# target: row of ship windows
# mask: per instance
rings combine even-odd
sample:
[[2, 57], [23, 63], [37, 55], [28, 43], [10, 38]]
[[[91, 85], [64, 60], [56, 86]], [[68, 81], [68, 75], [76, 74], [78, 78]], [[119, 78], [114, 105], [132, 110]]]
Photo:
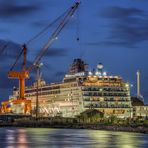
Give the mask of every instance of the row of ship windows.
[[59, 97], [61, 98], [57, 97], [59, 98], [48, 98], [51, 100], [48, 100], [48, 103], [51, 103], [59, 101], [64, 102], [62, 101], [67, 102], [76, 102], [80, 99], [78, 97], [72, 98], [65, 98]]
[[83, 93], [84, 96], [122, 96], [125, 97], [129, 95], [126, 93], [94, 93], [88, 92], [90, 93]]
[[[39, 87], [38, 92], [48, 91], [52, 92], [57, 91], [61, 91], [59, 90], [64, 91], [62, 92], [69, 91], [70, 91], [69, 87], [68, 89], [63, 89], [61, 90], [61, 88], [57, 89], [57, 90], [46, 88], [40, 88]], [[34, 90], [26, 90], [25, 93], [33, 93], [37, 91], [37, 89], [32, 89]], [[77, 88], [72, 88], [71, 91], [78, 90]]]
[[[107, 81], [120, 82], [121, 84], [122, 80], [121, 78], [112, 78], [106, 77], [108, 78], [102, 77], [101, 78], [99, 77], [96, 79], [99, 80], [104, 81], [102, 80]], [[79, 78], [79, 80], [83, 80], [84, 81], [88, 79], [86, 78]]]
[[[40, 92], [42, 93], [38, 92], [38, 97], [39, 96], [52, 94], [55, 94], [56, 95], [60, 93], [60, 91], [56, 91], [52, 92]], [[33, 93], [31, 94], [26, 94], [26, 97], [32, 96], [36, 96], [37, 94], [37, 93]]]
[[81, 90], [86, 91], [113, 91], [120, 92], [127, 91], [129, 89], [117, 88], [95, 88], [92, 87], [88, 88], [84, 88]]
[[[114, 91], [119, 92], [128, 91], [125, 89], [120, 89], [106, 88], [82, 88], [83, 91]], [[69, 91], [69, 87], [70, 89], [72, 86], [66, 87], [62, 87], [56, 86], [58, 87], [50, 87], [40, 88], [38, 89], [39, 93], [41, 91], [47, 91], [52, 90], [50, 91], [54, 90], [55, 92], [54, 88], [55, 89], [68, 88], [64, 90], [61, 91]], [[37, 91], [37, 89], [34, 89], [30, 90], [26, 90], [25, 93], [32, 93]], [[79, 90], [76, 88], [72, 88], [71, 90]], [[73, 86], [74, 87], [76, 87], [77, 84], [73, 84]], [[58, 89], [57, 91], [59, 91]]]
[[143, 110], [147, 111], [146, 110], [148, 111], [148, 106], [145, 107], [141, 106], [137, 106], [139, 107], [134, 107], [134, 111], [145, 111]]
[[115, 105], [115, 104], [110, 105], [106, 104], [103, 105], [99, 104], [88, 104], [83, 106], [86, 108], [129, 108], [130, 106], [126, 104]]
[[[51, 97], [58, 97], [61, 96], [59, 97], [72, 98], [78, 96], [80, 96], [80, 94], [76, 93], [72, 95], [68, 94], [61, 94], [59, 95], [59, 93], [55, 94], [57, 93], [52, 94], [54, 93], [51, 94], [50, 92], [45, 92], [43, 93], [39, 93], [38, 92], [38, 96], [51, 95]], [[24, 96], [28, 97], [32, 97], [37, 96], [37, 94], [35, 93], [33, 94], [27, 94]], [[58, 96], [57, 96], [57, 95], [58, 95]]]
[[125, 102], [130, 101], [128, 98], [84, 98], [84, 101], [106, 101], [110, 102], [115, 101], [120, 101], [124, 102], [125, 100]]
[[[86, 96], [125, 96], [128, 94], [126, 93], [98, 93], [94, 92], [96, 93], [88, 92], [84, 92], [83, 95]], [[38, 90], [38, 93], [39, 94], [44, 94], [42, 95], [49, 94], [59, 94], [62, 92], [59, 90], [53, 91], [44, 91], [46, 92]], [[78, 94], [74, 92], [76, 90], [70, 90], [72, 91], [68, 90], [64, 90], [63, 92], [62, 90], [63, 94], [65, 92], [69, 92], [71, 94]], [[32, 92], [32, 93], [36, 94], [37, 92], [36, 91]], [[24, 92], [28, 95], [29, 95], [29, 92]]]
[[[60, 90], [57, 90], [53, 91], [38, 91], [38, 94], [41, 95], [55, 94], [61, 94], [61, 91]], [[62, 90], [63, 95], [64, 93], [65, 92], [69, 93], [65, 95], [73, 95], [78, 94], [77, 90], [73, 89], [74, 90], [63, 90], [65, 91]], [[37, 92], [34, 92], [32, 93], [26, 93], [26, 95], [30, 95], [28, 96], [33, 95], [37, 94]]]
[[[126, 97], [130, 96], [126, 93], [83, 93], [83, 96], [121, 96], [119, 97], [123, 96], [121, 97]], [[60, 91], [51, 91], [47, 92], [38, 92], [38, 94], [39, 95], [47, 95], [53, 94], [57, 95], [55, 94], [60, 94]], [[71, 93], [66, 94], [62, 94], [66, 96], [67, 94], [67, 96], [71, 96], [79, 94], [80, 93], [69, 92]], [[36, 95], [37, 93], [34, 93], [30, 94], [26, 94], [26, 96], [29, 96]]]
[[[88, 91], [103, 91], [101, 90], [106, 91], [124, 91], [128, 89], [122, 88], [105, 88], [91, 87], [87, 87], [89, 88], [84, 88], [81, 90]], [[44, 90], [51, 90], [55, 89], [66, 88], [77, 87], [77, 84], [75, 83], [73, 84], [61, 85], [57, 86], [43, 87], [38, 89], [39, 91]], [[26, 90], [26, 92], [32, 92], [36, 91], [36, 88], [30, 90]]]
[[68, 88], [77, 87], [77, 83], [71, 83], [66, 85], [64, 84], [65, 85], [60, 85], [60, 89], [63, 88]]

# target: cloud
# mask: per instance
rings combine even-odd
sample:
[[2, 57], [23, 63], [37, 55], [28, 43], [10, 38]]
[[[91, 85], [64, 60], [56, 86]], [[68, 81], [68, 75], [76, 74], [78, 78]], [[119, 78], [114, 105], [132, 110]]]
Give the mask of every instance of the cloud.
[[108, 19], [109, 24], [109, 32], [107, 38], [106, 38], [101, 42], [99, 42], [103, 45], [107, 45], [128, 47], [131, 48], [135, 48], [139, 46], [137, 45], [144, 41], [147, 41], [148, 39], [148, 21], [147, 16], [148, 16], [147, 12], [144, 11], [136, 8], [125, 8], [119, 7], [115, 6], [117, 7], [110, 7], [104, 10], [100, 15], [101, 16], [106, 19]]
[[44, 56], [47, 57], [58, 57], [67, 56], [67, 52], [69, 52], [65, 49], [61, 48], [50, 48], [46, 53]]
[[112, 46], [115, 47], [113, 46], [117, 47], [115, 46], [126, 47], [130, 48], [128, 47], [133, 48], [138, 48], [136, 46], [132, 45], [127, 42], [123, 41], [113, 41], [105, 39], [107, 40], [100, 42], [88, 42], [84, 43], [84, 45], [91, 46], [101, 46], [108, 47]]
[[47, 24], [48, 24], [52, 23], [48, 21], [50, 20], [38, 20], [33, 22], [30, 24], [34, 27], [39, 27], [39, 28], [47, 26]]
[[0, 33], [9, 33], [9, 29], [1, 28], [0, 29]]
[[41, 55], [41, 59], [41, 60], [43, 63], [47, 63], [49, 56], [51, 59], [51, 57], [55, 58], [56, 57], [63, 57], [67, 56], [68, 50], [63, 48], [49, 48], [42, 56], [42, 52], [39, 50], [35, 50], [30, 52], [29, 54], [31, 54], [31, 59], [29, 59], [30, 61], [30, 63], [34, 63], [36, 58], [40, 57], [39, 55]]
[[100, 13], [100, 17], [101, 16], [105, 18], [120, 18], [118, 19], [123, 18], [124, 18], [135, 15], [136, 17], [136, 15], [140, 15], [143, 14], [143, 11], [139, 9], [135, 8], [126, 8], [115, 6], [111, 7], [106, 8], [106, 10]]
[[0, 17], [3, 18], [10, 18], [18, 16], [29, 15], [34, 12], [40, 9], [41, 5], [38, 5], [38, 3], [30, 4], [29, 3], [27, 4], [20, 3], [20, 1], [16, 0], [10, 0], [12, 1], [7, 2], [9, 1], [1, 1], [0, 4]]
[[16, 58], [20, 52], [21, 50], [21, 45], [19, 45], [19, 44], [12, 41], [10, 41], [0, 40], [0, 54], [1, 62], [5, 63], [3, 62], [5, 61], [12, 60], [16, 59]]

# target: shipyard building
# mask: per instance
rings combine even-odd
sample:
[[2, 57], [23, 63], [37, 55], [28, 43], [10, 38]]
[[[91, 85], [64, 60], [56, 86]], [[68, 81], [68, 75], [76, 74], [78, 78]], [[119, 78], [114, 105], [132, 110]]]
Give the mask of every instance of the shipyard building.
[[[67, 73], [64, 77], [62, 82], [56, 83], [47, 84], [40, 76], [38, 79], [33, 85], [25, 88], [25, 99], [31, 100], [32, 108], [31, 114], [34, 114], [36, 107], [36, 100], [38, 94], [39, 104], [39, 115], [44, 116], [55, 116], [70, 117], [74, 117], [78, 115], [88, 109], [95, 109], [103, 113], [105, 117], [108, 117], [114, 115], [120, 118], [125, 118], [132, 117], [132, 110], [129, 84], [124, 81], [120, 76], [112, 76], [103, 71], [103, 66], [100, 62], [97, 66], [95, 70], [91, 71], [87, 70], [88, 65], [80, 59], [74, 59], [73, 63], [70, 66]], [[13, 91], [13, 98], [17, 98], [19, 95], [19, 91], [16, 87]], [[14, 107], [12, 111], [18, 113], [22, 110], [18, 107]], [[37, 88], [37, 83], [38, 85], [38, 91]]]

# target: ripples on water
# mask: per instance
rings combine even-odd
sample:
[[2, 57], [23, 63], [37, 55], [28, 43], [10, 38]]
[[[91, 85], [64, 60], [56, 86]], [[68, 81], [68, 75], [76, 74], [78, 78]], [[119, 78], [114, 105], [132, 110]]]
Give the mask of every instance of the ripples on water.
[[123, 148], [140, 148], [138, 147], [147, 148], [148, 146], [148, 135], [144, 134], [137, 133], [119, 132], [104, 131], [94, 130], [89, 130], [69, 129], [57, 129], [37, 128], [0, 128], [0, 148], [72, 148]]

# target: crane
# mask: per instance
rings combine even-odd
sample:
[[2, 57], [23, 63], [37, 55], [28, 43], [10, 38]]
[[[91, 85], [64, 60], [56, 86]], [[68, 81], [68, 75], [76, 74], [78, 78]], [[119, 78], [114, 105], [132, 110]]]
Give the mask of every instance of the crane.
[[[58, 36], [65, 26], [69, 21], [72, 16], [78, 7], [80, 3], [80, 1], [78, 0], [75, 4], [70, 7], [67, 12], [56, 20], [56, 21], [62, 17], [62, 19], [59, 24], [58, 26], [53, 32], [49, 38], [46, 44], [42, 47], [40, 51], [35, 58], [32, 64], [28, 67], [26, 67], [27, 55], [27, 48], [25, 44], [22, 46], [22, 50], [20, 53], [19, 57], [18, 57], [8, 73], [8, 78], [13, 79], [18, 79], [19, 81], [19, 95], [18, 99], [11, 102], [9, 101], [2, 102], [2, 110], [5, 114], [6, 113], [11, 111], [6, 107], [11, 103], [12, 104], [20, 104], [24, 105], [24, 109], [23, 113], [26, 114], [30, 112], [31, 110], [31, 100], [27, 100], [25, 97], [25, 79], [29, 79], [29, 73], [32, 69], [33, 71], [34, 66], [38, 64], [43, 56], [45, 55], [47, 51], [51, 46], [53, 43], [58, 37]], [[23, 63], [22, 70], [20, 71], [13, 71], [14, 68], [18, 60], [23, 53]], [[37, 37], [42, 33], [40, 33], [36, 35]], [[42, 30], [45, 31], [45, 30], [46, 29]]]
[[[18, 96], [17, 100], [7, 101], [2, 102], [1, 107], [1, 112], [4, 113], [11, 113], [12, 111], [10, 107], [11, 106], [18, 105], [18, 104], [22, 106], [22, 112], [20, 113], [25, 114], [29, 114], [31, 110], [31, 100], [29, 100], [25, 99], [25, 79], [28, 79], [29, 78], [29, 74], [27, 70], [26, 72], [26, 63], [27, 53], [27, 49], [25, 45], [22, 45], [23, 49], [20, 54], [19, 56], [23, 54], [24, 59], [23, 60], [23, 64], [22, 71], [12, 71], [13, 67], [14, 67], [14, 64], [8, 73], [8, 78], [17, 79], [19, 79], [19, 98]], [[18, 59], [15, 62], [16, 65], [16, 62]]]

